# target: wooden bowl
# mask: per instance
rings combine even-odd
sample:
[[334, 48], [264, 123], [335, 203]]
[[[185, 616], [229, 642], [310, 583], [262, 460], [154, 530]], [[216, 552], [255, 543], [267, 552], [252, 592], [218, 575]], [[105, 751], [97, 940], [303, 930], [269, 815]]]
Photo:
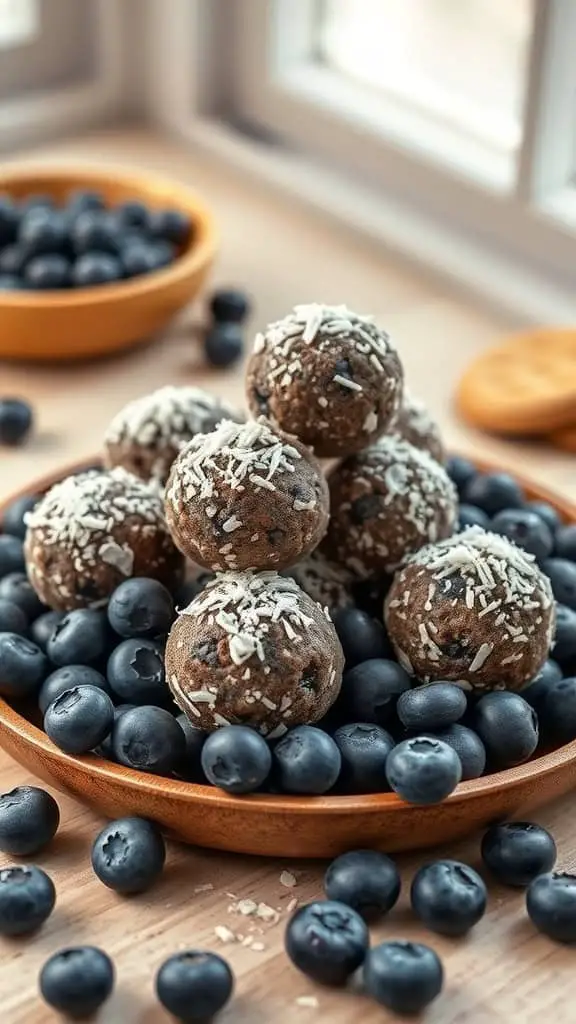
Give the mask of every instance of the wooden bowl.
[[[576, 741], [517, 767], [462, 784], [441, 804], [422, 807], [406, 804], [392, 793], [358, 796], [299, 797], [267, 795], [232, 797], [214, 788], [141, 773], [92, 756], [72, 757], [59, 750], [40, 729], [0, 698], [0, 745], [16, 760], [47, 783], [73, 794], [109, 818], [135, 813], [155, 820], [170, 834], [184, 842], [236, 852], [285, 857], [327, 858], [351, 848], [370, 847], [392, 852], [426, 847], [458, 839], [497, 820], [528, 815], [538, 806], [564, 794], [576, 785]], [[552, 503], [566, 521], [576, 521], [576, 505], [522, 479], [528, 496]], [[76, 466], [33, 484], [26, 493], [44, 491], [60, 478], [82, 467]]]
[[9, 167], [0, 174], [0, 189], [19, 199], [31, 193], [48, 193], [60, 204], [72, 189], [95, 189], [102, 193], [108, 206], [132, 199], [145, 202], [150, 208], [172, 207], [188, 214], [195, 226], [192, 240], [172, 264], [164, 269], [117, 283], [74, 290], [0, 292], [0, 357], [22, 360], [77, 360], [113, 352], [147, 339], [165, 327], [171, 318], [197, 294], [213, 261], [217, 243], [215, 225], [209, 208], [194, 191], [176, 182], [144, 173], [130, 173], [78, 167], [46, 168], [30, 165], [19, 168]]

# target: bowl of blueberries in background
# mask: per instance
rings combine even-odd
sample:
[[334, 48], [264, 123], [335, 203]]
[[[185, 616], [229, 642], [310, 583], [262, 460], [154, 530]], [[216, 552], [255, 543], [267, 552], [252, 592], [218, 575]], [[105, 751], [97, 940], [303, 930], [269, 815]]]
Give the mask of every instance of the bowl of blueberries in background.
[[0, 357], [31, 360], [71, 360], [100, 355], [150, 338], [197, 294], [213, 261], [216, 249], [216, 233], [211, 211], [195, 192], [180, 183], [146, 174], [76, 168], [43, 168], [32, 166], [7, 169], [0, 175]]

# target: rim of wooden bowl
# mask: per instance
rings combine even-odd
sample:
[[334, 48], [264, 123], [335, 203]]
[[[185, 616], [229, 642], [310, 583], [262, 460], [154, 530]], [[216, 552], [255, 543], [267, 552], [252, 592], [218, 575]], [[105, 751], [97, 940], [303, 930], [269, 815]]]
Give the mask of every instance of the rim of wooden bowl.
[[218, 233], [211, 209], [194, 189], [178, 181], [156, 174], [119, 167], [82, 164], [48, 165], [32, 163], [9, 165], [0, 175], [0, 191], [10, 192], [11, 188], [21, 186], [29, 179], [36, 191], [44, 186], [49, 192], [51, 185], [94, 188], [107, 184], [118, 184], [134, 193], [136, 199], [141, 198], [145, 201], [156, 198], [159, 202], [189, 214], [193, 220], [197, 231], [189, 247], [179, 254], [169, 266], [124, 281], [72, 290], [2, 292], [0, 296], [0, 309], [4, 306], [14, 309], [31, 308], [39, 310], [61, 308], [75, 308], [97, 300], [103, 302], [128, 298], [137, 298], [169, 283], [179, 282], [214, 259], [218, 243]]
[[[0, 719], [3, 729], [48, 759], [71, 765], [96, 778], [122, 784], [125, 788], [158, 796], [169, 794], [173, 798], [196, 805], [209, 804], [230, 811], [237, 811], [246, 815], [268, 813], [281, 816], [288, 813], [300, 816], [313, 814], [325, 817], [343, 812], [355, 816], [383, 812], [405, 812], [406, 804], [395, 793], [325, 796], [298, 796], [263, 794], [232, 796], [214, 787], [146, 773], [107, 761], [94, 755], [75, 757], [66, 754], [53, 744], [44, 732], [21, 715], [0, 697]], [[516, 767], [461, 783], [443, 803], [454, 805], [472, 800], [476, 797], [516, 787], [520, 783], [541, 778], [576, 760], [576, 740]], [[576, 522], [576, 503], [513, 472], [529, 499], [548, 502], [557, 509], [567, 522]], [[80, 461], [35, 481], [0, 503], [0, 519], [9, 504], [29, 493], [41, 493], [63, 478], [97, 463], [100, 457]], [[473, 462], [481, 472], [508, 471], [504, 468], [473, 457]]]

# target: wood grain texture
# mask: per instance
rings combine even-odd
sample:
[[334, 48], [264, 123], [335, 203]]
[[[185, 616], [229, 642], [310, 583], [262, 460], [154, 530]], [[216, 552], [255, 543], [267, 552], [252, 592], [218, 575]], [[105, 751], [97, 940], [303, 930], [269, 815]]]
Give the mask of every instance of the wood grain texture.
[[[93, 876], [89, 862], [90, 842], [103, 822], [74, 799], [56, 794], [64, 819], [58, 839], [37, 861], [52, 874], [59, 894], [56, 910], [41, 932], [29, 941], [0, 941], [0, 1003], [2, 1024], [50, 1024], [57, 1020], [36, 996], [36, 974], [45, 957], [62, 946], [80, 942], [98, 943], [114, 957], [119, 977], [115, 995], [99, 1017], [101, 1024], [161, 1024], [169, 1019], [154, 1003], [153, 976], [162, 959], [180, 948], [203, 946], [225, 953], [237, 974], [237, 997], [220, 1019], [226, 1024], [344, 1024], [391, 1022], [396, 1019], [354, 994], [320, 990], [292, 969], [281, 949], [288, 902], [320, 896], [322, 866], [195, 851], [171, 844], [165, 875], [152, 892], [126, 901], [109, 892]], [[509, 327], [473, 309], [366, 247], [362, 248], [310, 216], [270, 198], [258, 186], [239, 181], [177, 146], [142, 135], [116, 132], [96, 135], [33, 155], [35, 159], [131, 163], [174, 176], [206, 193], [224, 230], [218, 281], [248, 285], [257, 300], [256, 324], [282, 314], [297, 300], [345, 301], [352, 307], [376, 313], [396, 337], [413, 391], [426, 399], [450, 444], [512, 467], [558, 490], [576, 497], [576, 459], [542, 446], [514, 444], [483, 436], [460, 425], [450, 411], [454, 384], [469, 359]], [[447, 980], [444, 994], [425, 1016], [426, 1024], [573, 1024], [574, 954], [536, 935], [525, 916], [523, 894], [491, 886], [489, 912], [467, 940], [458, 942], [433, 936], [418, 927], [408, 909], [408, 883], [422, 855], [400, 857], [404, 888], [399, 904], [381, 927], [373, 930], [373, 939], [407, 937], [428, 941], [444, 959]], [[37, 477], [97, 449], [107, 421], [125, 401], [163, 383], [191, 381], [237, 400], [240, 388], [238, 375], [212, 375], [203, 369], [191, 326], [198, 319], [193, 310], [157, 344], [107, 362], [56, 368], [2, 366], [2, 392], [26, 394], [39, 412], [36, 439], [23, 451], [0, 453], [0, 492], [3, 497]], [[258, 921], [265, 950], [253, 951], [237, 942], [222, 947], [213, 930], [219, 924], [247, 937], [255, 923], [227, 911], [233, 900], [227, 892], [282, 908], [278, 923]], [[568, 871], [576, 869], [576, 832], [573, 797], [566, 797], [538, 814], [538, 820], [554, 831], [560, 849], [559, 864]], [[32, 776], [1, 753], [2, 789], [34, 781]], [[441, 850], [478, 866], [478, 839]], [[297, 887], [287, 890], [279, 881], [284, 867], [295, 871]], [[298, 1006], [298, 996], [315, 996], [317, 1007]]]

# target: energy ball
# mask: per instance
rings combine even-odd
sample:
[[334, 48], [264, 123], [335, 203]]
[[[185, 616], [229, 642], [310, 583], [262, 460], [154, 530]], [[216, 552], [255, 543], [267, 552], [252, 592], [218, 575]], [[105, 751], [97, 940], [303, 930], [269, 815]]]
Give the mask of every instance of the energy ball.
[[458, 493], [443, 467], [425, 451], [418, 449], [398, 436], [390, 435], [382, 438], [366, 450], [342, 462], [329, 476], [330, 501], [332, 512], [329, 528], [323, 546], [323, 553], [362, 578], [393, 572], [409, 556], [425, 545], [449, 536], [453, 531], [457, 517]]
[[296, 725], [315, 722], [323, 717], [339, 694], [344, 660], [342, 649], [328, 613], [303, 592], [293, 580], [271, 572], [256, 574], [231, 572], [215, 579], [182, 612], [171, 629], [166, 646], [166, 673], [168, 684], [176, 702], [194, 726], [209, 731], [230, 724], [248, 725], [269, 738], [278, 737]]
[[223, 420], [212, 433], [195, 437], [180, 453], [173, 465], [165, 495], [167, 521], [176, 544], [185, 555], [198, 565], [214, 571], [257, 569], [284, 569], [296, 563], [316, 547], [326, 531], [329, 514], [328, 488], [319, 464], [310, 451], [298, 440], [270, 427], [264, 419], [242, 425]]
[[162, 500], [158, 490], [118, 466], [110, 471], [92, 470], [69, 477], [53, 486], [26, 517], [27, 529], [25, 544], [26, 567], [31, 584], [41, 600], [52, 608], [65, 611], [80, 607], [104, 605], [109, 596], [122, 581], [133, 576], [153, 577], [172, 589], [183, 575], [183, 559], [170, 537], [164, 516]]
[[438, 425], [433, 419], [424, 403], [405, 391], [402, 403], [396, 419], [390, 428], [392, 433], [397, 434], [417, 448], [427, 451], [437, 462], [444, 463], [446, 454], [443, 442]]
[[287, 575], [294, 579], [303, 591], [316, 602], [332, 611], [336, 611], [350, 606], [354, 604], [352, 589], [354, 578], [346, 569], [328, 561], [319, 551], [314, 552], [287, 571]]
[[420, 550], [395, 577], [385, 602], [385, 621], [399, 661], [409, 673], [425, 681], [436, 679], [455, 681], [475, 691], [498, 689], [520, 690], [534, 678], [547, 658], [554, 635], [555, 607], [550, 582], [538, 567], [533, 557], [518, 548], [503, 537], [473, 526], [463, 532]]
[[373, 323], [372, 318], [351, 312], [346, 306], [329, 306], [313, 303], [297, 306], [283, 319], [269, 325], [263, 333], [257, 334], [247, 373], [247, 395], [250, 408], [255, 416], [264, 415], [275, 425], [298, 437], [322, 458], [343, 457], [365, 448], [388, 429], [398, 412], [403, 392], [403, 368], [387, 333]]
[[241, 423], [244, 417], [218, 398], [198, 388], [190, 386], [184, 387], [167, 386], [127, 404], [115, 417], [110, 424], [104, 438], [105, 462], [110, 467], [120, 465], [137, 476], [147, 480], [152, 478], [165, 485], [173, 462], [181, 448], [196, 435], [211, 432], [222, 419], [231, 419]]

